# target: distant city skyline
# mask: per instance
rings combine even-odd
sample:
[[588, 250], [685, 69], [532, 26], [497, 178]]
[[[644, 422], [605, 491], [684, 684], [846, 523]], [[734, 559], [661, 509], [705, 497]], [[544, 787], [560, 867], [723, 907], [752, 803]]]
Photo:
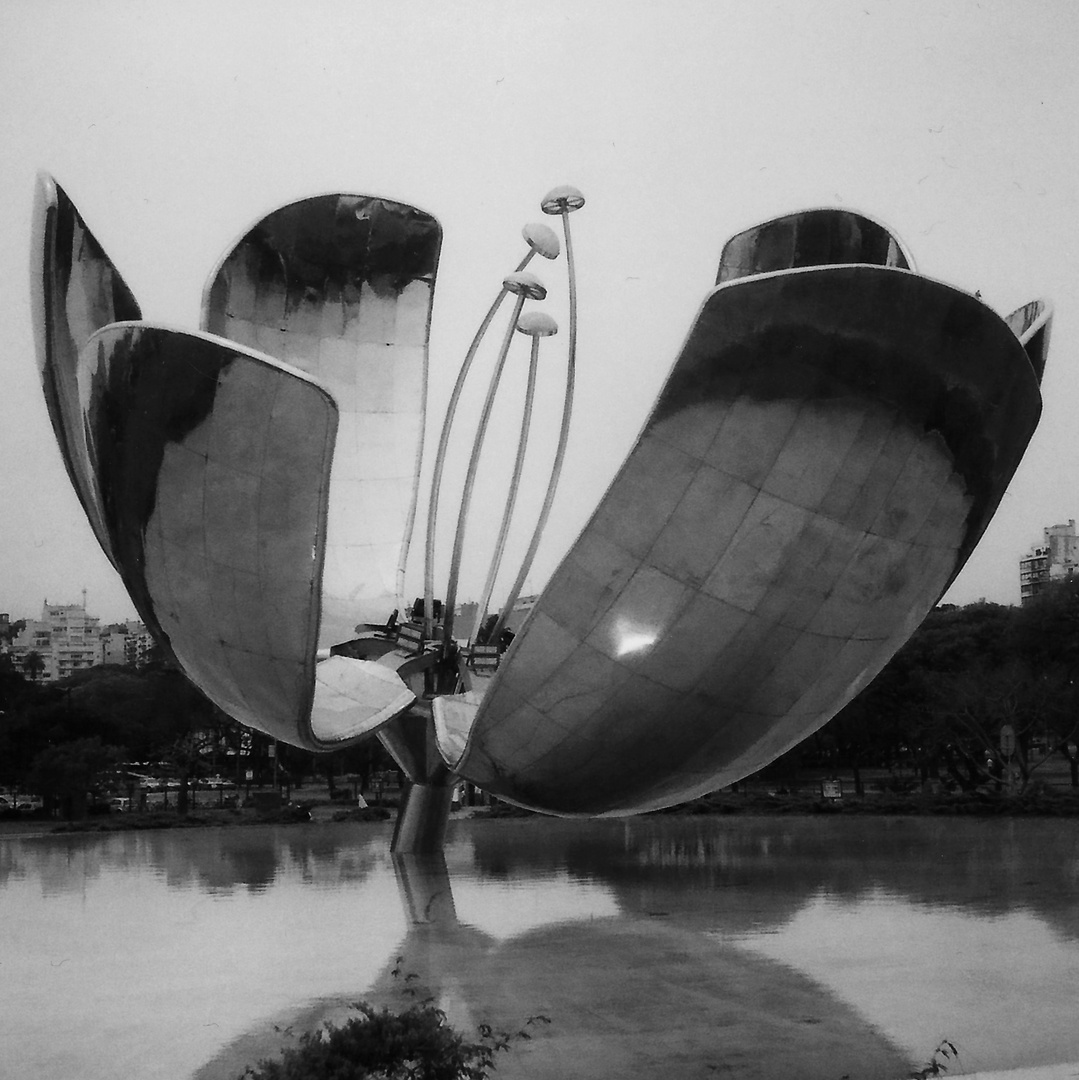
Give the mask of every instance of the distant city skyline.
[[135, 619], [104, 622], [80, 603], [45, 603], [40, 619], [24, 615], [10, 618], [10, 613], [0, 611], [0, 652], [4, 653], [32, 679], [48, 682], [64, 679], [80, 670], [104, 664], [123, 664], [139, 666], [150, 657], [153, 643], [145, 625]]

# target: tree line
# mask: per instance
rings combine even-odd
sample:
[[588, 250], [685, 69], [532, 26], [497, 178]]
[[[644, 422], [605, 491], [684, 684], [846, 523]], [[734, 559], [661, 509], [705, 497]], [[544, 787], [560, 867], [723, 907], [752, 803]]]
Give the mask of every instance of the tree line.
[[[964, 791], [1001, 786], [1001, 730], [1010, 727], [1016, 740], [1013, 762], [1023, 788], [1036, 779], [1039, 768], [1054, 755], [1067, 760], [1073, 788], [1079, 784], [1079, 580], [1055, 584], [1022, 608], [989, 603], [937, 607], [874, 681], [822, 729], [789, 754], [789, 758], [850, 769], [860, 790], [864, 768], [886, 769], [922, 780], [937, 778]], [[261, 782], [271, 768], [269, 739], [239, 726], [214, 705], [177, 670], [158, 657], [143, 669], [107, 665], [83, 670], [60, 682], [41, 684], [0, 655], [0, 786], [43, 795], [70, 815], [81, 816], [86, 796], [123, 762], [152, 762], [180, 781], [179, 809], [186, 810], [188, 785], [202, 774], [233, 772], [240, 784], [250, 768]], [[277, 769], [294, 785], [317, 769], [328, 776], [332, 793], [335, 774], [359, 773], [366, 782], [373, 770], [395, 767], [377, 739], [319, 758], [283, 744], [278, 747]]]
[[[146, 772], [179, 782], [176, 801], [179, 812], [187, 813], [191, 786], [206, 775], [220, 775], [243, 786], [251, 769], [254, 784], [267, 783], [274, 774], [273, 739], [240, 726], [217, 707], [177, 669], [158, 656], [143, 668], [107, 664], [81, 670], [61, 681], [40, 684], [7, 656], [0, 654], [0, 787], [43, 796], [50, 810], [58, 810], [66, 817], [84, 817], [93, 795], [109, 789], [128, 795], [130, 763], [145, 763]], [[328, 779], [332, 794], [335, 777], [354, 772], [366, 778], [375, 769], [394, 767], [376, 739], [356, 748], [317, 756], [282, 744], [276, 745], [276, 775], [294, 788], [317, 771]]]
[[1002, 730], [1010, 727], [1016, 747], [1009, 763], [1017, 770], [1020, 791], [1038, 779], [1038, 771], [1054, 756], [1067, 760], [1072, 787], [1079, 787], [1079, 582], [1067, 580], [1052, 585], [1022, 608], [982, 602], [964, 606], [942, 605], [934, 609], [876, 679], [825, 727], [799, 749], [804, 756], [830, 756], [852, 770], [860, 788], [860, 771], [868, 766], [910, 771], [920, 780], [940, 779], [962, 791], [999, 788], [1003, 769]]

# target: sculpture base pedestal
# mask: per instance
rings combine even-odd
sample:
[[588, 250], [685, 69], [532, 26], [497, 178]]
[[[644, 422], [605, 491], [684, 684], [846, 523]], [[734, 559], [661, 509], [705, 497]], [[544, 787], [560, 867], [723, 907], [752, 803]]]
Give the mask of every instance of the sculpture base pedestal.
[[455, 784], [428, 784], [410, 783], [399, 809], [390, 851], [396, 854], [428, 854], [442, 851]]

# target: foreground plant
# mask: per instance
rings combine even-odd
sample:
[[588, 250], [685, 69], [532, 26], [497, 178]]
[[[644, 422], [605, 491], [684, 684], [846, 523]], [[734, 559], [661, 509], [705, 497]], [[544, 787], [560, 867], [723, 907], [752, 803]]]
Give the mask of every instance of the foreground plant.
[[953, 1064], [958, 1062], [959, 1054], [954, 1044], [949, 1039], [943, 1039], [934, 1050], [929, 1059], [924, 1066], [911, 1072], [911, 1080], [926, 1080], [930, 1077], [937, 1077], [948, 1071], [948, 1066], [943, 1062], [954, 1059]]
[[[525, 1028], [515, 1033], [497, 1030], [486, 1023], [479, 1025], [477, 1040], [468, 1039], [448, 1024], [446, 1014], [429, 998], [397, 1012], [358, 1001], [352, 1006], [358, 1014], [342, 1024], [325, 1023], [321, 1028], [301, 1034], [294, 1046], [285, 1047], [279, 1060], [262, 1060], [255, 1066], [249, 1066], [238, 1080], [485, 1080], [494, 1069], [497, 1053], [509, 1050], [514, 1041], [532, 1038]], [[405, 975], [401, 993], [414, 999], [416, 974]], [[529, 1017], [526, 1026], [551, 1023], [545, 1015]], [[394, 979], [402, 978], [401, 956], [392, 972]]]

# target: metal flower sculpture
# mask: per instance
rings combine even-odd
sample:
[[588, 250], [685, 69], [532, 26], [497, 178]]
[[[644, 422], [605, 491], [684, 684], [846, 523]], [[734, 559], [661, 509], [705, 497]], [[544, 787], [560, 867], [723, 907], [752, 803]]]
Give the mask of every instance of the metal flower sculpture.
[[[554, 189], [540, 205], [562, 221], [569, 290], [564, 409], [549, 483], [527, 553], [502, 606], [488, 616], [527, 449], [540, 343], [559, 329], [535, 304], [546, 290], [525, 268], [535, 254], [555, 260], [562, 246], [547, 225], [525, 227], [528, 251], [489, 309], [459, 371], [439, 440], [428, 507], [424, 597], [406, 609], [403, 577], [416, 515], [424, 429], [430, 314], [442, 232], [433, 216], [399, 202], [355, 194], [322, 195], [281, 207], [246, 232], [209, 278], [199, 333], [151, 325], [66, 194], [47, 176], [38, 185], [34, 294], [43, 390], [69, 475], [97, 537], [154, 636], [196, 684], [236, 720], [300, 747], [326, 751], [377, 733], [412, 782], [393, 837], [396, 851], [439, 847], [454, 780], [462, 776], [504, 799], [554, 814], [617, 815], [674, 804], [740, 779], [818, 729], [877, 674], [955, 578], [992, 516], [1038, 422], [1051, 308], [1039, 300], [1003, 319], [971, 295], [916, 274], [904, 247], [882, 225], [852, 212], [821, 208], [778, 218], [733, 237], [722, 250], [717, 285], [707, 296], [635, 446], [515, 637], [504, 631], [549, 515], [569, 432], [576, 357], [576, 288], [569, 215], [585, 202], [573, 187]], [[517, 329], [532, 343], [519, 442], [490, 570], [471, 626], [456, 625], [457, 589], [473, 484], [502, 370]], [[434, 546], [446, 454], [462, 390], [483, 336], [508, 295], [516, 297], [472, 444], [443, 601], [436, 597]]]

